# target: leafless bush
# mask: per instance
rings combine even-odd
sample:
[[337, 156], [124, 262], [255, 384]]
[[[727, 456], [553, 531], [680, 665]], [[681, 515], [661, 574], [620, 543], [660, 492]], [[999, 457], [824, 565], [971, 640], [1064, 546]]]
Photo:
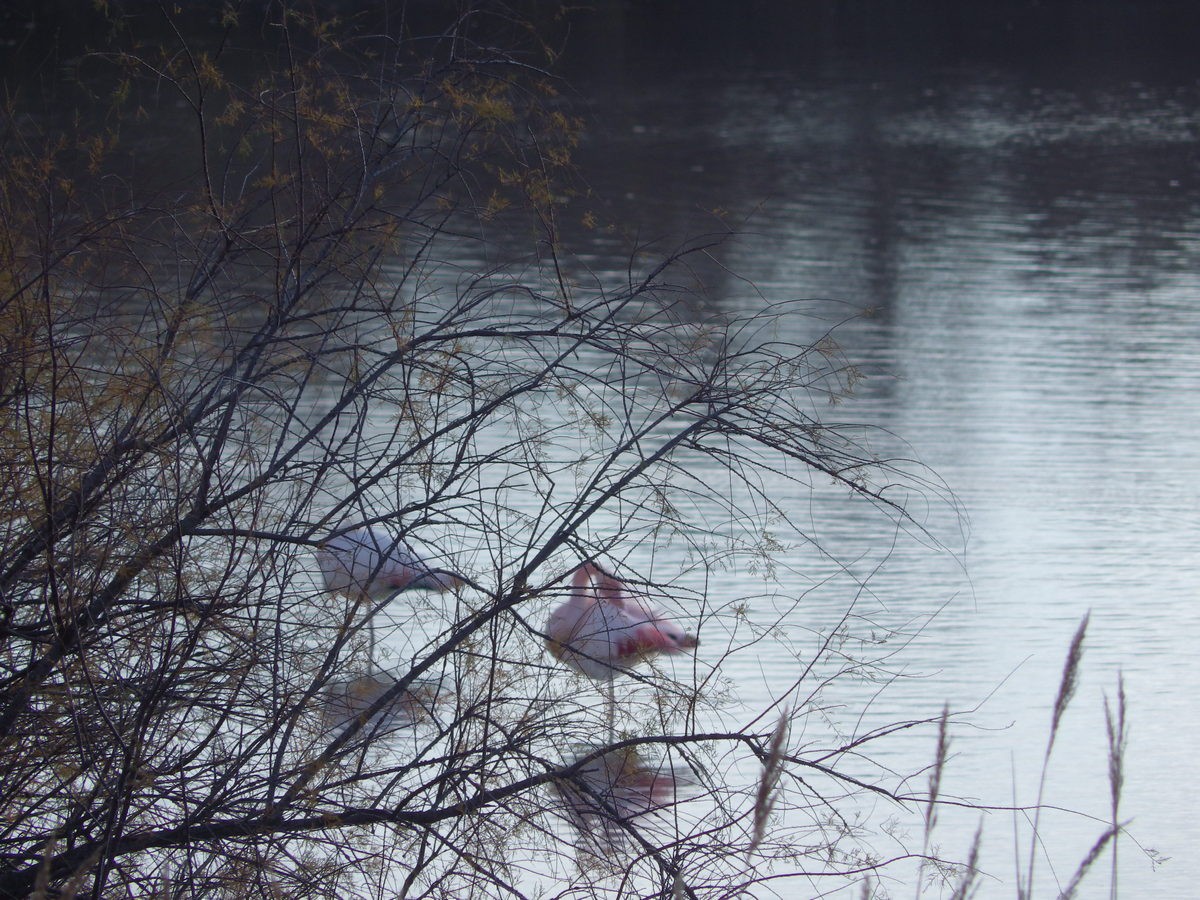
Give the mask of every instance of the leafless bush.
[[[831, 482], [904, 524], [885, 487], [908, 479], [818, 415], [855, 377], [830, 340], [790, 344], [775, 327], [799, 309], [785, 302], [744, 317], [701, 318], [679, 273], [704, 239], [607, 285], [571, 261], [554, 224], [570, 188], [569, 158], [579, 124], [562, 112], [534, 57], [497, 51], [490, 36], [515, 20], [504, 8], [472, 9], [430, 36], [364, 30], [271, 6], [263, 19], [227, 17], [218, 38], [188, 40], [164, 10], [173, 38], [85, 59], [112, 79], [104, 120], [79, 119], [70, 133], [9, 110], [0, 201], [0, 498], [0, 893], [15, 896], [588, 896], [750, 896], [783, 876], [852, 880], [884, 862], [845, 848], [854, 830], [836, 827], [838, 804], [878, 787], [839, 772], [840, 753], [864, 753], [864, 741], [806, 750], [788, 741], [787, 717], [803, 717], [815, 674], [806, 668], [776, 705], [735, 730], [708, 727], [727, 650], [622, 674], [617, 734], [605, 736], [598, 690], [545, 653], [543, 625], [581, 562], [600, 559], [703, 638], [733, 613], [718, 600], [674, 584], [682, 570], [719, 566], [741, 553], [771, 554], [763, 517], [803, 530], [768, 485]], [[367, 658], [363, 626], [374, 607], [322, 589], [312, 552], [330, 532], [365, 523], [420, 542], [429, 563], [464, 576], [453, 593], [401, 595], [387, 610], [398, 622], [382, 659]], [[493, 229], [529, 234], [530, 256], [486, 271], [458, 271], [459, 248]], [[121, 130], [148, 121], [161, 131], [184, 176], [151, 176]]]

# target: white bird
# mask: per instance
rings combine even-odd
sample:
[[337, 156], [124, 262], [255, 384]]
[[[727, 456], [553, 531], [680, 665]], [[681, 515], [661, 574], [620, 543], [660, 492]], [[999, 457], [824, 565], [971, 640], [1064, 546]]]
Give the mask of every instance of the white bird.
[[407, 543], [376, 526], [363, 526], [329, 537], [319, 546], [316, 554], [328, 591], [382, 600], [400, 591], [414, 589], [449, 590], [459, 585], [462, 579], [451, 572], [433, 569], [417, 555]]
[[614, 707], [613, 680], [615, 674], [656, 653], [679, 653], [696, 647], [699, 640], [638, 597], [627, 593], [623, 582], [590, 562], [579, 567], [574, 574], [571, 593], [567, 600], [553, 611], [547, 625], [547, 646], [552, 655], [572, 668], [594, 679], [607, 682], [609, 730], [612, 731]]
[[328, 591], [374, 604], [368, 613], [367, 623], [370, 635], [369, 657], [373, 665], [374, 633], [372, 620], [373, 614], [397, 592], [415, 589], [450, 591], [462, 583], [462, 579], [452, 572], [432, 568], [402, 539], [377, 526], [361, 526], [343, 533], [332, 535], [320, 544], [315, 554]]

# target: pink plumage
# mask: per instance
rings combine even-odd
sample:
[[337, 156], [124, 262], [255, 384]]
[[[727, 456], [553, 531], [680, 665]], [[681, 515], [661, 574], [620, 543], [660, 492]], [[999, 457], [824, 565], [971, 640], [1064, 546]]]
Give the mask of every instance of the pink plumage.
[[643, 657], [658, 653], [676, 653], [697, 647], [698, 640], [639, 598], [626, 592], [624, 583], [592, 563], [586, 563], [574, 572], [570, 597], [551, 614], [547, 627], [547, 642], [550, 652], [567, 665], [594, 679], [610, 679], [616, 670], [630, 667]]

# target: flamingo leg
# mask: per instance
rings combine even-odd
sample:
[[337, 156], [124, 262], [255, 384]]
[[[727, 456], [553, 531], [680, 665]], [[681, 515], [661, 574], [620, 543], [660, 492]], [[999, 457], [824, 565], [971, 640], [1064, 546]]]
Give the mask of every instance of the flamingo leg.
[[366, 610], [361, 623], [358, 627], [366, 627], [368, 640], [367, 653], [367, 674], [372, 674], [375, 670], [374, 658], [376, 642], [376, 638], [373, 619], [378, 610], [369, 596], [364, 592], [358, 595], [356, 602]]
[[373, 673], [377, 669], [374, 659], [377, 641], [374, 625], [374, 618], [381, 612], [383, 608], [389, 605], [395, 594], [393, 594], [381, 600], [374, 600], [367, 594], [362, 594], [362, 601], [367, 611], [364, 617], [364, 621], [368, 634], [368, 674]]
[[615, 741], [615, 690], [613, 673], [610, 671], [605, 681], [606, 689], [607, 725], [607, 737], [610, 744]]
[[367, 662], [369, 675], [375, 671], [374, 657], [376, 640], [373, 621], [375, 616], [371, 615], [366, 619], [366, 624], [368, 632], [368, 658]]

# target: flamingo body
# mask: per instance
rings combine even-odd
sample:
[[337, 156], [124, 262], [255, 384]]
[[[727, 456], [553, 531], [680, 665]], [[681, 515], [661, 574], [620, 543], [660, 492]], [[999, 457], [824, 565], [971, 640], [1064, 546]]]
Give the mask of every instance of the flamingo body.
[[328, 590], [332, 592], [366, 596], [380, 601], [397, 592], [410, 589], [448, 590], [460, 583], [460, 579], [451, 573], [433, 570], [403, 541], [379, 527], [363, 526], [326, 539], [315, 553]]
[[589, 562], [575, 571], [570, 598], [551, 613], [547, 628], [547, 644], [552, 655], [572, 668], [594, 679], [610, 680], [616, 670], [630, 667], [641, 659], [659, 653], [679, 653], [697, 646], [698, 640], [638, 598], [625, 592], [623, 583]]

